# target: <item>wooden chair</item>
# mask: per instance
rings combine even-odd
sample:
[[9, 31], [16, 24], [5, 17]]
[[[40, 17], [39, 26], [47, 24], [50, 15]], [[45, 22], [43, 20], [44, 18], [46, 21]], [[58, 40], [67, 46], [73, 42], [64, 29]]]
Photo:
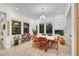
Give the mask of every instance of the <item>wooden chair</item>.
[[54, 42], [54, 40], [49, 40], [49, 48], [53, 48]]
[[53, 43], [53, 46], [56, 47], [57, 51], [57, 55], [58, 53], [58, 46], [59, 40], [59, 36], [56, 38], [55, 39]]
[[39, 42], [37, 37], [36, 36], [32, 36], [32, 46], [38, 48], [39, 46]]
[[63, 45], [65, 44], [65, 41], [63, 37], [60, 37], [59, 42], [62, 46]]
[[45, 51], [46, 52], [47, 52], [49, 43], [49, 41], [45, 38], [40, 37], [39, 40], [40, 38], [39, 45], [39, 49], [44, 49]]

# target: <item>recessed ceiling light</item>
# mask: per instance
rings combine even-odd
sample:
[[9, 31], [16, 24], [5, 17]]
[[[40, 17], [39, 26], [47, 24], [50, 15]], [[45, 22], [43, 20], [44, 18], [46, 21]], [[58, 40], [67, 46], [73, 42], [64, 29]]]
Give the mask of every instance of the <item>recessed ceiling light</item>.
[[18, 10], [18, 8], [15, 9]]

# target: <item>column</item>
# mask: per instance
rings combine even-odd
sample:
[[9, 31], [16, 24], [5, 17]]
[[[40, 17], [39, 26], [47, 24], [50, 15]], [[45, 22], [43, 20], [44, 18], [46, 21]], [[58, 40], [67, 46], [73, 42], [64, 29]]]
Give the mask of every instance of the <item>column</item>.
[[23, 24], [23, 20], [21, 23], [21, 34], [23, 34], [23, 28], [24, 30]]
[[46, 34], [46, 23], [44, 23], [44, 34]]
[[71, 44], [71, 48], [72, 52], [71, 50], [72, 56], [78, 55], [77, 54], [77, 42], [76, 35], [77, 37], [76, 32], [76, 23], [77, 25], [76, 21], [76, 17], [77, 19], [76, 14], [76, 7], [75, 9], [76, 5], [75, 4], [71, 4], [71, 33], [72, 35], [71, 40], [72, 40]]
[[52, 35], [54, 35], [55, 31], [54, 29], [54, 25], [52, 25], [52, 31], [53, 29]]
[[40, 27], [39, 29], [39, 23], [37, 26], [37, 33], [39, 36], [39, 31]]

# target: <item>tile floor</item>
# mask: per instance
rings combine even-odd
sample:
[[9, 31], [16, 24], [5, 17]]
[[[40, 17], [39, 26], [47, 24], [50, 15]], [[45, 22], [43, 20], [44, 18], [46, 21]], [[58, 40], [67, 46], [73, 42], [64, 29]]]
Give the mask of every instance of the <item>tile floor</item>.
[[0, 49], [0, 56], [57, 56], [55, 55], [60, 56], [70, 56], [71, 55], [71, 51], [69, 45], [59, 45], [58, 54], [57, 51], [55, 48], [49, 49], [48, 50], [46, 53], [44, 50], [40, 50], [36, 48], [32, 47], [32, 41], [27, 41], [29, 42], [22, 43], [17, 46], [12, 46], [11, 48], [7, 49]]

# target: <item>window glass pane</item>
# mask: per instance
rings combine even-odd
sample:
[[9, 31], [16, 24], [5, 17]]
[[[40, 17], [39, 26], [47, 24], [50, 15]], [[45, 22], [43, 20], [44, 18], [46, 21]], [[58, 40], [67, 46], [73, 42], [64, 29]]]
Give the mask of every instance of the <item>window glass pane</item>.
[[36, 24], [36, 35], [38, 31], [38, 26]]
[[44, 24], [39, 24], [40, 29], [39, 27], [40, 31], [38, 32], [43, 33], [44, 33]]
[[24, 33], [29, 33], [29, 24], [28, 23], [24, 23]]
[[19, 34], [21, 34], [21, 22], [12, 20], [12, 35]]
[[64, 30], [55, 30], [55, 34], [65, 35], [64, 34]]
[[52, 24], [46, 24], [46, 33], [51, 33], [52, 35]]

